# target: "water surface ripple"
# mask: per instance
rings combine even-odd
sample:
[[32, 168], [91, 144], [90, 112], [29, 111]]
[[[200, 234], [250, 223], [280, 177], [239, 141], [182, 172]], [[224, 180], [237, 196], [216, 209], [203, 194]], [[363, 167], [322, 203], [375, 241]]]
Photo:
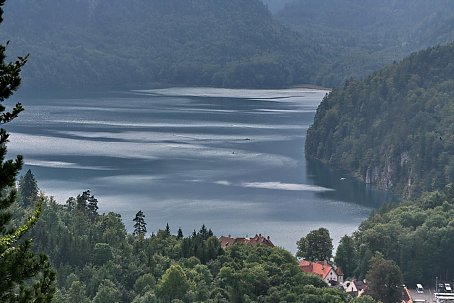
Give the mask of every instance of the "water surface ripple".
[[213, 229], [216, 235], [253, 236], [257, 233], [270, 236], [273, 242], [294, 252], [297, 240], [309, 231], [323, 226], [329, 229], [336, 243], [342, 235], [353, 232], [362, 220], [382, 201], [384, 196], [339, 173], [331, 171], [319, 164], [305, 161], [304, 152], [305, 134], [314, 117], [315, 111], [326, 91], [302, 89], [272, 90], [236, 90], [205, 88], [175, 88], [167, 89], [97, 94], [67, 98], [25, 98], [26, 111], [10, 125], [9, 155], [24, 154], [27, 168], [32, 168], [44, 193], [55, 196], [61, 203], [89, 188], [98, 199], [101, 212], [115, 211], [121, 213], [127, 228], [132, 229], [132, 218], [139, 209], [145, 213], [149, 231], [154, 231], [168, 223], [174, 233], [180, 226], [186, 235], [204, 224]]

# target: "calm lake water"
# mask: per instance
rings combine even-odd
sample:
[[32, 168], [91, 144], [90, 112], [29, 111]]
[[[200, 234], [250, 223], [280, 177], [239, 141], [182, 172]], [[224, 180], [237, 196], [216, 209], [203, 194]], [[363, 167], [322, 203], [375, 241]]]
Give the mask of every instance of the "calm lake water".
[[334, 172], [319, 164], [305, 161], [304, 146], [306, 132], [314, 117], [315, 110], [327, 91], [302, 89], [272, 90], [234, 90], [203, 88], [175, 88], [167, 89], [127, 92], [110, 92], [79, 97], [21, 98], [27, 110], [7, 128], [12, 132], [9, 147], [9, 155], [24, 154], [27, 169], [32, 168], [41, 189], [61, 202], [88, 189], [98, 198], [101, 212], [115, 211], [120, 213], [128, 229], [132, 229], [132, 220], [138, 209], [145, 212], [149, 232], [165, 227], [167, 221], [174, 233], [180, 226], [186, 235], [204, 224], [213, 230], [216, 235], [251, 236], [258, 234], [269, 235], [275, 244], [295, 252], [297, 240], [311, 230], [321, 227], [328, 228], [336, 244], [342, 235], [352, 233], [372, 210], [387, 198], [384, 194], [377, 192], [339, 172]]

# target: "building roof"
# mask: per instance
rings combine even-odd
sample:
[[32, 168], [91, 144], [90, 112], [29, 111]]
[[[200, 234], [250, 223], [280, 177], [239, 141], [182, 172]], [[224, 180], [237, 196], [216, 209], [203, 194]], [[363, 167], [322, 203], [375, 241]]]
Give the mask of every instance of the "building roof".
[[229, 235], [228, 237], [222, 235], [219, 239], [219, 243], [220, 241], [221, 248], [225, 249], [226, 247], [231, 246], [235, 244], [257, 245], [265, 245], [270, 247], [274, 247], [274, 245], [271, 241], [269, 236], [265, 237], [260, 234], [252, 238], [242, 238], [244, 237], [237, 238], [233, 238]]
[[413, 301], [411, 297], [410, 293], [407, 287], [404, 287], [403, 289], [402, 300], [406, 303], [413, 303]]
[[355, 281], [351, 281], [354, 283], [357, 290], [357, 291], [361, 291], [365, 289], [367, 289], [368, 284], [361, 280], [353, 280]]
[[317, 274], [318, 275], [323, 279], [325, 279], [333, 267], [329, 264], [327, 262], [321, 261], [312, 262], [303, 259], [299, 262], [299, 266], [304, 272]]

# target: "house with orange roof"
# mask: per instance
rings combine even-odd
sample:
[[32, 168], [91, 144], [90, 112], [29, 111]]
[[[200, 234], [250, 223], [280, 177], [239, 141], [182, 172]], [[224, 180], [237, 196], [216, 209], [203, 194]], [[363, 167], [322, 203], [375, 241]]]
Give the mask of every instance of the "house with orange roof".
[[265, 237], [260, 234], [258, 236], [257, 233], [254, 237], [250, 238], [234, 238], [229, 235], [230, 236], [221, 236], [219, 239], [220, 244], [222, 249], [225, 249], [230, 246], [237, 244], [256, 245], [265, 245], [270, 247], [274, 247], [274, 245], [271, 241], [269, 236]]
[[299, 267], [305, 272], [315, 274], [321, 277], [327, 284], [332, 286], [342, 284], [344, 275], [341, 269], [337, 267], [333, 266], [326, 261], [319, 261], [313, 262], [303, 259], [299, 261]]

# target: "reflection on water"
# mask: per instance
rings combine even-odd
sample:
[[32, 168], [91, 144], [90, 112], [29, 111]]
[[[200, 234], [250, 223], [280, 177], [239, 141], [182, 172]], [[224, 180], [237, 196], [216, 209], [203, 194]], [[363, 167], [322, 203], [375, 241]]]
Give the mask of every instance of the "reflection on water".
[[315, 110], [327, 91], [300, 89], [276, 90], [233, 90], [194, 88], [173, 89], [41, 98], [23, 98], [26, 111], [9, 126], [11, 133], [9, 149], [10, 155], [24, 154], [26, 163], [25, 169], [31, 168], [38, 179], [41, 189], [61, 202], [88, 189], [98, 198], [101, 211], [115, 211], [121, 214], [128, 229], [132, 229], [132, 218], [139, 209], [145, 213], [150, 231], [162, 228], [168, 223], [175, 232], [180, 226], [186, 235], [204, 224], [212, 229], [218, 235], [252, 236], [258, 233], [271, 236], [273, 242], [292, 251], [296, 250], [296, 241], [312, 229], [327, 227], [336, 243], [345, 234], [353, 232], [364, 218], [386, 198], [382, 193], [366, 189], [365, 185], [351, 179], [341, 180], [339, 174], [305, 160], [304, 151], [305, 134], [314, 117]]
[[325, 191], [317, 194], [321, 199], [339, 200], [375, 208], [379, 207], [382, 203], [391, 203], [399, 200], [398, 198], [390, 193], [377, 190], [368, 184], [363, 183], [348, 174], [348, 172], [331, 168], [321, 162], [314, 160], [307, 160], [306, 164], [307, 166], [308, 177], [314, 184], [325, 187], [335, 189], [332, 191]]

